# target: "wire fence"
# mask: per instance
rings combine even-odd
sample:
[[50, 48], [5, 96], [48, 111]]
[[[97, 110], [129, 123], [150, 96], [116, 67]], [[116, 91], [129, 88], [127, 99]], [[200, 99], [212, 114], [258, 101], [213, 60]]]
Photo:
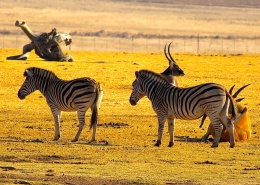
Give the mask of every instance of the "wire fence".
[[[129, 38], [107, 37], [100, 37], [78, 36], [72, 36], [73, 43], [69, 46], [65, 46], [65, 44], [60, 44], [64, 50], [72, 50], [95, 51], [104, 51], [127, 52], [159, 52], [163, 51], [164, 45], [168, 43], [172, 42], [173, 52], [178, 53], [204, 53], [208, 54], [221, 53], [241, 54], [252, 53], [260, 53], [260, 37], [245, 39], [233, 37], [229, 38], [224, 37], [210, 38], [200, 37], [198, 33], [198, 37], [181, 37], [169, 39], [159, 38]], [[20, 48], [22, 49], [25, 44], [30, 43], [30, 40], [24, 35], [0, 35], [1, 40], [0, 45], [1, 48]]]

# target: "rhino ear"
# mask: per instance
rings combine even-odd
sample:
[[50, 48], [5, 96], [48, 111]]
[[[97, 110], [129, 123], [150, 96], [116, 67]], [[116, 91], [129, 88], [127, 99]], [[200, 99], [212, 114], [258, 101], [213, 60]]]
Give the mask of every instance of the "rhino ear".
[[32, 77], [33, 75], [33, 73], [27, 69], [26, 71], [25, 69], [24, 76], [26, 77], [29, 76], [27, 77]]
[[135, 73], [136, 78], [140, 77], [139, 76], [139, 72], [137, 70]]

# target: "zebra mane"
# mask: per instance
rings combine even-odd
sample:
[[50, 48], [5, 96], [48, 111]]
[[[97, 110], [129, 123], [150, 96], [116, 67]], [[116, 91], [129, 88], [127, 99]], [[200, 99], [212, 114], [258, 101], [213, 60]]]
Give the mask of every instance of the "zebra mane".
[[167, 84], [169, 83], [165, 77], [160, 74], [154, 72], [149, 70], [140, 70], [139, 73], [141, 76], [145, 76], [151, 78], [152, 78], [156, 81], [162, 83], [167, 83]]
[[26, 69], [24, 73], [24, 74], [25, 77], [29, 76], [33, 76], [35, 75], [40, 76], [44, 76], [50, 78], [58, 78], [53, 72], [45, 69], [35, 67], [31, 67], [31, 68]]

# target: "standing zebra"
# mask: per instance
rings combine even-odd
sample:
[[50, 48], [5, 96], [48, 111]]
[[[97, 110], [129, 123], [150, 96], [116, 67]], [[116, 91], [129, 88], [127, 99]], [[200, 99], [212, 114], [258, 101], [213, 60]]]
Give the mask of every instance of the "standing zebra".
[[91, 129], [93, 126], [93, 130], [91, 142], [96, 140], [96, 131], [98, 119], [98, 112], [103, 96], [103, 92], [101, 86], [93, 79], [87, 77], [75, 79], [69, 81], [63, 80], [57, 77], [53, 72], [39, 68], [33, 67], [25, 70], [24, 75], [26, 78], [23, 84], [18, 92], [18, 98], [23, 99], [28, 95], [37, 90], [38, 90], [44, 95], [53, 115], [55, 122], [55, 133], [54, 140], [57, 141], [60, 137], [60, 122], [62, 111], [77, 111], [78, 118], [79, 122], [79, 128], [73, 142], [78, 141], [80, 135], [82, 131], [85, 124], [85, 114], [89, 107], [91, 107], [92, 112], [90, 124]]
[[223, 127], [223, 123], [230, 134], [230, 147], [235, 147], [234, 132], [234, 126], [228, 116], [228, 111], [230, 104], [232, 108], [232, 118], [236, 119], [236, 109], [234, 100], [223, 86], [213, 83], [208, 83], [188, 88], [179, 88], [168, 83], [167, 80], [160, 75], [151, 71], [145, 70], [135, 71], [136, 78], [132, 84], [133, 88], [129, 101], [131, 105], [136, 105], [139, 100], [146, 95], [150, 99], [152, 106], [158, 117], [158, 138], [155, 146], [160, 146], [165, 122], [167, 118], [170, 137], [169, 147], [172, 147], [174, 143], [174, 133], [175, 119], [193, 120], [199, 118], [205, 114], [208, 116], [215, 129], [216, 135], [213, 142], [212, 147], [218, 147], [218, 145]]

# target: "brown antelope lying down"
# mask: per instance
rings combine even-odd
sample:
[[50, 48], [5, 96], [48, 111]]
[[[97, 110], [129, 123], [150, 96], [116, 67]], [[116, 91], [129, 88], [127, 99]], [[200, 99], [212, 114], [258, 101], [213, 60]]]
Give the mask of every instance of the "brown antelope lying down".
[[[231, 87], [230, 91], [229, 92], [233, 97], [235, 100], [236, 101], [238, 116], [239, 117], [234, 124], [234, 131], [235, 141], [244, 141], [250, 138], [251, 136], [251, 121], [250, 116], [246, 107], [244, 107], [238, 102], [240, 102], [245, 98], [235, 99], [239, 93], [246, 87], [250, 85], [251, 84], [249, 84], [242, 87], [233, 95], [232, 95], [232, 91], [235, 85]], [[208, 128], [207, 133], [203, 136], [202, 141], [206, 141], [206, 140], [211, 134], [214, 138], [215, 136], [215, 131], [213, 126], [211, 122]], [[226, 128], [224, 128], [221, 135], [220, 142], [229, 142], [229, 138], [230, 138], [229, 134]], [[204, 121], [206, 117], [204, 116], [202, 119], [200, 127], [202, 127]]]

